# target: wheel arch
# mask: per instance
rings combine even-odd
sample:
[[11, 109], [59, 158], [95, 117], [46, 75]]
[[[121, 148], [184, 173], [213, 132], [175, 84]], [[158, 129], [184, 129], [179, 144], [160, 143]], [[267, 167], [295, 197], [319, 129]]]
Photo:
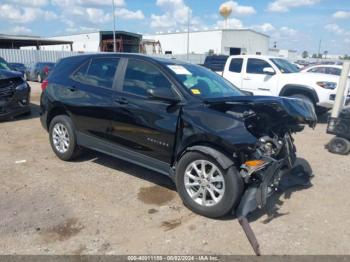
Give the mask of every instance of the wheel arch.
[[308, 97], [313, 101], [315, 105], [319, 102], [319, 99], [317, 94], [315, 90], [309, 87], [304, 85], [288, 84], [281, 89], [279, 96], [290, 96], [296, 94], [300, 94], [304, 95]]
[[69, 117], [70, 117], [70, 116], [66, 109], [62, 106], [57, 106], [59, 107], [55, 107], [51, 110], [50, 111], [47, 118], [46, 123], [47, 128], [49, 128], [51, 122], [53, 118], [59, 115], [65, 115]]
[[235, 163], [234, 160], [230, 158], [225, 150], [221, 148], [216, 145], [214, 145], [207, 143], [196, 143], [185, 148], [182, 152], [178, 154], [176, 159], [175, 164], [180, 160], [182, 156], [189, 152], [199, 152], [211, 157], [215, 159], [222, 167], [225, 170], [236, 164]]

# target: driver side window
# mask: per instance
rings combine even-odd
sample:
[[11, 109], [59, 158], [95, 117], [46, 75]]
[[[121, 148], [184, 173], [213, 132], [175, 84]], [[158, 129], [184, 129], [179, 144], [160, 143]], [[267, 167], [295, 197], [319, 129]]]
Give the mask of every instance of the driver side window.
[[265, 61], [260, 59], [256, 59], [250, 58], [248, 60], [247, 66], [247, 70], [246, 72], [250, 74], [267, 74], [263, 72], [264, 67], [265, 68], [271, 68], [271, 65]]
[[171, 90], [171, 84], [169, 81], [158, 68], [151, 64], [140, 60], [133, 59], [129, 59], [128, 62], [123, 85], [123, 91], [132, 94], [140, 96], [147, 96], [148, 94], [147, 90], [152, 89], [166, 89]]

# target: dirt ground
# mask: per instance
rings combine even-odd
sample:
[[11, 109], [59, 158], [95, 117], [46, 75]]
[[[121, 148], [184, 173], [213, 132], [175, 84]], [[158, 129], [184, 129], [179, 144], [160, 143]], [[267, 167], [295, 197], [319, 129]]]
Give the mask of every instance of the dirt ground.
[[[88, 151], [75, 162], [63, 162], [56, 157], [50, 147], [47, 133], [42, 129], [38, 116], [38, 109], [40, 90], [38, 83], [32, 83], [32, 116], [0, 123], [0, 254], [215, 254], [219, 255], [236, 254], [254, 254], [237, 220], [231, 217], [220, 220], [212, 220], [193, 214], [182, 203], [169, 179], [156, 173], [93, 151]], [[309, 163], [315, 176], [312, 181], [313, 187], [306, 189], [294, 189], [280, 196], [276, 204], [279, 209], [274, 219], [268, 219], [265, 213], [261, 212], [251, 218], [251, 224], [260, 243], [263, 254], [350, 254], [350, 173], [350, 156], [339, 156], [328, 153], [323, 146], [332, 138], [325, 133], [326, 127], [324, 120], [314, 130], [307, 128], [295, 137], [298, 150], [298, 156]]]

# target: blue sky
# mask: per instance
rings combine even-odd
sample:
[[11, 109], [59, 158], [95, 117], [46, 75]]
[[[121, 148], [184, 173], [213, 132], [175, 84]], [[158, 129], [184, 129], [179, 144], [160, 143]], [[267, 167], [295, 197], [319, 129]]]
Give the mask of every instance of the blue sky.
[[[279, 48], [295, 49], [301, 52], [306, 49], [309, 53], [317, 52], [319, 42], [322, 38], [321, 52], [327, 51], [331, 54], [350, 54], [350, 5], [349, 0], [261, 0], [257, 1], [247, 0], [230, 1], [210, 0], [114, 0], [116, 5], [117, 29], [140, 33], [173, 32], [186, 29], [188, 10], [191, 14], [191, 30], [201, 30], [219, 28], [223, 26], [223, 20], [218, 14], [218, 10], [221, 4], [226, 3], [232, 7], [233, 11], [228, 22], [230, 28], [251, 28], [271, 36], [271, 45], [276, 41]], [[0, 0], [0, 33], [46, 36], [64, 35], [99, 30], [111, 30], [113, 25], [112, 12], [112, 0]]]

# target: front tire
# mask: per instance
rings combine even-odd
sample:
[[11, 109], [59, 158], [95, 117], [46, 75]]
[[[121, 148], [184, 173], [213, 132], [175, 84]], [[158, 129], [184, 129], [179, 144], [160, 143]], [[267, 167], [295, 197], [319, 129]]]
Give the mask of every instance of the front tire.
[[224, 216], [237, 206], [242, 194], [244, 186], [243, 182], [234, 166], [224, 170], [220, 164], [213, 158], [199, 152], [190, 152], [181, 157], [176, 168], [176, 177], [175, 179], [178, 192], [185, 205], [194, 212], [207, 217], [215, 218]]
[[60, 115], [53, 118], [50, 124], [49, 129], [49, 133], [50, 143], [52, 148], [55, 153], [61, 160], [68, 161], [73, 159], [77, 157], [80, 151], [76, 141], [76, 137], [73, 124], [71, 120], [68, 116], [64, 115]]

